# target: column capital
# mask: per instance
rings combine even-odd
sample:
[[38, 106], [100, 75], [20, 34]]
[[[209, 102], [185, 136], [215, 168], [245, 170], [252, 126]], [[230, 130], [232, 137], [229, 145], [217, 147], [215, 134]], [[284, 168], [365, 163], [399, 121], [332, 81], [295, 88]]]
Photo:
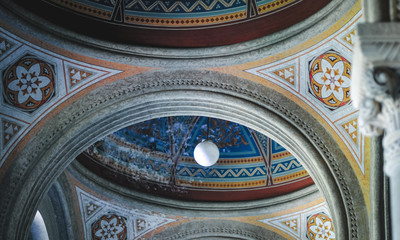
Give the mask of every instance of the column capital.
[[353, 57], [352, 90], [352, 97], [353, 103], [359, 110], [359, 118], [358, 120], [360, 131], [368, 136], [377, 136], [385, 133], [383, 144], [385, 159], [385, 172], [390, 175], [395, 174], [397, 167], [400, 171], [400, 145], [400, 23], [388, 22], [390, 23], [363, 23], [358, 26], [358, 34]]

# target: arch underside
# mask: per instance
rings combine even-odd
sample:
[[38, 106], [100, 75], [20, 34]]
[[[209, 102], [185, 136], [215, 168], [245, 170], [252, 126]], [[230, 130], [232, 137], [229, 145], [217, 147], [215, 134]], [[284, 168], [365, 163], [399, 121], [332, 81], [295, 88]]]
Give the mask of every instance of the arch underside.
[[156, 235], [151, 238], [153, 240], [161, 239], [168, 240], [180, 239], [184, 240], [197, 239], [211, 239], [215, 240], [232, 239], [268, 239], [281, 240], [286, 239], [281, 236], [273, 232], [261, 227], [227, 220], [207, 220], [205, 221], [195, 221], [180, 225], [174, 228], [171, 228]]
[[41, 198], [47, 191], [55, 180], [74, 159], [79, 154], [98, 139], [128, 125], [158, 117], [190, 115], [198, 115], [214, 117], [236, 122], [270, 136], [293, 153], [303, 164], [314, 180], [331, 210], [336, 235], [344, 239], [368, 239], [367, 211], [357, 178], [344, 154], [330, 134], [322, 127], [318, 121], [294, 102], [277, 92], [264, 86], [226, 74], [197, 70], [175, 71], [151, 71], [105, 85], [83, 96], [49, 119], [45, 128], [37, 129], [34, 139], [29, 140], [23, 149], [15, 155], [5, 174], [0, 186], [1, 195], [0, 230], [3, 239], [23, 239], [27, 232]]
[[[229, 66], [256, 61], [294, 47], [298, 45], [298, 38], [310, 39], [319, 33], [312, 29], [326, 29], [341, 18], [357, 1], [332, 0], [326, 7], [302, 22], [276, 33], [243, 43], [210, 48], [188, 48], [182, 49], [156, 48], [112, 42], [67, 30], [48, 21], [11, 1], [2, 1], [0, 11], [0, 21], [10, 22], [18, 31], [33, 32], [36, 38], [55, 45], [67, 52], [78, 52], [82, 55], [97, 59], [105, 59], [114, 63], [164, 68], [170, 70], [154, 70], [106, 84], [71, 98], [68, 104], [59, 105], [40, 121], [14, 149], [0, 170], [0, 239], [23, 239], [28, 236], [29, 228], [40, 202], [56, 180], [79, 154], [98, 139], [126, 126], [159, 117], [193, 115], [219, 118], [239, 123], [271, 137], [291, 152], [302, 163], [313, 179], [328, 205], [333, 219], [337, 239], [369, 239], [367, 204], [359, 180], [344, 151], [316, 117], [292, 100], [275, 90], [235, 76], [204, 70], [191, 70], [204, 67]], [[225, 237], [217, 232], [197, 237]], [[236, 237], [250, 237], [244, 232]]]

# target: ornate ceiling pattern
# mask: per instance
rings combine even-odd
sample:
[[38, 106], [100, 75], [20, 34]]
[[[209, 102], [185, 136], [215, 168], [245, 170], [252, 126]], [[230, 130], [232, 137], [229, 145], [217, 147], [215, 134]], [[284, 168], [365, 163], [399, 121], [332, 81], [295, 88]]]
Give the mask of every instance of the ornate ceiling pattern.
[[[191, 190], [203, 193], [223, 190], [228, 193], [245, 189], [253, 200], [261, 196], [250, 192], [271, 188], [278, 194], [288, 193], [278, 188], [286, 189], [310, 178], [301, 165], [289, 152], [271, 139], [250, 129], [238, 127], [231, 123], [222, 126], [217, 119], [213, 129], [223, 128], [227, 133], [238, 132], [221, 142], [224, 156], [215, 168], [203, 169], [196, 165], [190, 150], [196, 143], [196, 137], [201, 138], [204, 132], [200, 130], [195, 137], [188, 139], [187, 133], [193, 131], [201, 119], [179, 117], [165, 119], [163, 128], [145, 129], [155, 134], [154, 142], [148, 137], [136, 142], [125, 138], [130, 135], [120, 131], [105, 138], [86, 152], [88, 156], [96, 156], [97, 164], [92, 170], [107, 169], [113, 174], [117, 168], [124, 176], [125, 184], [144, 179], [150, 189], [174, 182], [171, 188], [155, 188], [161, 191], [175, 190], [178, 196], [194, 194]], [[59, 49], [54, 43], [38, 40], [5, 23], [0, 30], [0, 75], [2, 79], [0, 104], [1, 132], [0, 144], [2, 173], [7, 171], [15, 153], [24, 148], [29, 140], [34, 138], [37, 129], [46, 127], [54, 116], [80, 97], [96, 89], [118, 80], [130, 77], [150, 69], [138, 66], [140, 62], [125, 65], [93, 58], [72, 50]], [[332, 29], [323, 29], [315, 39], [308, 40], [298, 48], [288, 50], [271, 57], [270, 56], [237, 66], [226, 66], [206, 69], [212, 71], [220, 71], [262, 84], [273, 89], [291, 99], [311, 114], [337, 141], [351, 163], [363, 188], [365, 201], [368, 203], [368, 167], [368, 141], [357, 131], [357, 112], [351, 105], [348, 86], [351, 64], [355, 25], [361, 18], [361, 13], [355, 13], [355, 6], [347, 15], [354, 16], [350, 21], [339, 21], [340, 28], [332, 34]], [[125, 216], [122, 210], [113, 207], [101, 209], [103, 199], [86, 195], [94, 203], [81, 204], [81, 211], [94, 218], [83, 219], [88, 239], [105, 237], [105, 229], [110, 229], [112, 223], [119, 239], [136, 235], [132, 226], [146, 226], [132, 216], [141, 216], [142, 212], [131, 211], [131, 216]], [[316, 225], [326, 226], [324, 234], [332, 238], [329, 212], [320, 210], [294, 221], [286, 220], [280, 223], [287, 226], [285, 234], [293, 233], [298, 223], [303, 227], [308, 224], [309, 228], [301, 231], [301, 237], [315, 238], [323, 230]], [[125, 18], [128, 11], [120, 5], [128, 1], [109, 1], [113, 7], [110, 18], [114, 15], [114, 19], [102, 19], [114, 23], [118, 16]], [[260, 4], [272, 4], [272, 1], [249, 1], [246, 14], [258, 12], [261, 18]], [[267, 16], [277, 16], [278, 12], [298, 11], [301, 3], [292, 4], [288, 7]], [[171, 38], [164, 43], [149, 42], [145, 39], [137, 40], [152, 45], [170, 46]], [[230, 156], [235, 146], [247, 153], [234, 157]], [[155, 11], [156, 5], [143, 5], [141, 10]], [[71, 18], [71, 23], [82, 20], [82, 16], [78, 14], [76, 19]], [[202, 42], [195, 46], [209, 46], [215, 44]], [[138, 34], [132, 31], [132, 35], [154, 37], [154, 35]], [[259, 217], [258, 223], [273, 227], [259, 220], [270, 218]], [[238, 8], [241, 2], [228, 2]], [[173, 123], [183, 123], [176, 130]], [[130, 177], [140, 172], [138, 180]], [[191, 46], [183, 40], [181, 47]], [[146, 136], [145, 132], [138, 131], [137, 135]], [[175, 9], [183, 9], [182, 5], [177, 4]], [[129, 128], [123, 129], [130, 133], [135, 131]], [[231, 43], [249, 39], [235, 39]], [[258, 34], [249, 34], [251, 40]], [[189, 14], [197, 14], [193, 8]], [[210, 37], [199, 30], [200, 35]], [[185, 128], [181, 126], [192, 126], [193, 129]], [[212, 135], [217, 140], [218, 133]], [[132, 159], [130, 153], [137, 154]], [[308, 4], [313, 1], [301, 1]], [[169, 129], [175, 129], [171, 135]], [[103, 175], [108, 178], [106, 170]], [[129, 25], [124, 21], [123, 26]]]
[[147, 210], [123, 208], [114, 204], [109, 203], [89, 194], [76, 186], [76, 194], [78, 195], [80, 211], [83, 223], [84, 223], [83, 227], [85, 239], [91, 239], [95, 240], [106, 239], [116, 239], [120, 240], [133, 239], [140, 239], [148, 233], [172, 222], [179, 220], [179, 217], [169, 217], [163, 214], [154, 212]]
[[[78, 158], [83, 165], [99, 174], [124, 185], [149, 192], [180, 198], [214, 201], [229, 201], [246, 200], [269, 197], [291, 192], [313, 184], [312, 180], [305, 169], [292, 154], [270, 138], [244, 126], [239, 124], [219, 119], [203, 117], [185, 117], [184, 116], [153, 119], [124, 128], [110, 135], [91, 146], [83, 155]], [[194, 161], [193, 151], [196, 145], [207, 138], [207, 133], [209, 140], [215, 142], [220, 152], [218, 163], [210, 167], [202, 167]]]
[[296, 212], [259, 220], [261, 222], [272, 226], [288, 234], [291, 238], [299, 240], [307, 239], [310, 240], [317, 240], [321, 239], [332, 240], [337, 239], [333, 230], [333, 224], [330, 215], [329, 210], [324, 202], [313, 206]]
[[351, 61], [353, 52], [354, 36], [356, 24], [362, 20], [361, 11], [339, 30], [314, 46], [296, 54], [268, 64], [242, 69], [246, 72], [278, 85], [296, 96], [318, 113], [334, 130], [343, 140], [362, 173], [365, 174], [365, 160], [364, 156], [365, 142], [364, 136], [357, 131], [357, 119], [358, 111], [352, 106], [350, 98], [350, 87]]
[[250, 18], [258, 15], [269, 14], [278, 10], [282, 10], [300, 2], [299, 0], [258, 0], [254, 1], [236, 0], [202, 0], [190, 1], [172, 0], [168, 1], [150, 0], [142, 0], [120, 1], [106, 0], [102, 1], [90, 0], [79, 1], [69, 0], [47, 0], [59, 5], [82, 14], [89, 15], [94, 17], [116, 22], [146, 26], [180, 27], [199, 26], [206, 26], [231, 23], [236, 21]]
[[275, 210], [268, 214], [262, 213], [244, 217], [239, 216], [235, 217], [224, 217], [210, 216], [208, 217], [184, 215], [165, 214], [161, 212], [143, 210], [133, 206], [127, 206], [120, 203], [115, 203], [115, 199], [109, 199], [99, 198], [98, 193], [89, 193], [82, 184], [82, 186], [75, 186], [75, 193], [78, 198], [80, 215], [83, 225], [84, 235], [84, 239], [153, 239], [163, 229], [181, 225], [193, 221], [208, 221], [213, 219], [230, 220], [246, 223], [250, 223], [265, 228], [278, 234], [288, 239], [297, 239], [301, 240], [306, 239], [312, 240], [323, 239], [334, 240], [335, 236], [329, 210], [322, 198], [316, 200], [308, 204], [281, 212]]
[[[150, 45], [180, 47], [195, 47], [225, 45], [255, 39], [288, 27], [310, 16], [328, 4], [332, 0], [321, 0], [316, 2], [311, 0], [191, 0], [171, 0], [167, 1], [151, 0], [46, 0], [39, 4], [33, 4], [26, 1], [29, 8], [38, 11], [45, 9], [52, 13], [51, 22], [58, 21], [62, 25], [62, 20], [69, 19], [76, 22], [79, 27], [73, 29], [104, 38], [111, 38], [118, 41]], [[109, 33], [116, 33], [110, 36], [100, 33], [106, 30]], [[69, 28], [75, 24], [63, 24]], [[245, 30], [246, 34], [236, 34]]]
[[34, 45], [0, 28], [0, 46], [4, 46], [0, 54], [0, 68], [2, 83], [1, 87], [2, 91], [2, 95], [0, 99], [0, 116], [3, 133], [0, 141], [0, 147], [1, 155], [0, 166], [18, 141], [37, 123], [48, 113], [79, 91], [97, 82], [111, 77], [121, 72], [121, 71], [89, 64], [59, 55]]
[[[130, 66], [120, 66], [114, 69], [104, 66], [116, 66], [96, 61], [97, 65], [87, 59], [76, 56], [78, 60], [61, 55], [51, 51], [51, 45], [46, 49], [21, 38], [2, 28], [0, 32], [0, 53], [2, 79], [7, 79], [6, 73], [14, 69], [14, 77], [7, 81], [3, 81], [0, 115], [1, 119], [1, 159], [0, 164], [2, 164], [10, 153], [22, 138], [48, 113], [77, 93], [94, 84], [101, 82], [125, 71], [125, 76], [135, 74], [141, 71], [129, 72]], [[355, 24], [361, 20], [361, 13], [358, 13], [346, 24], [339, 30], [311, 48], [285, 58], [264, 65], [256, 63], [248, 64], [244, 71], [259, 77], [284, 89], [297, 96], [320, 115], [329, 125], [340, 137], [348, 149], [362, 173], [365, 174], [365, 138], [357, 131], [357, 113], [348, 101], [348, 91], [346, 87], [351, 66], [350, 61], [352, 54], [354, 30]], [[46, 89], [40, 89], [47, 86], [31, 84], [28, 89], [28, 81], [23, 79], [22, 71], [30, 72], [29, 67], [18, 64], [28, 56], [36, 59], [53, 72], [51, 76], [54, 80], [51, 95], [43, 94]], [[29, 110], [18, 107], [18, 98], [12, 97], [19, 95], [35, 100], [39, 104], [37, 108]], [[279, 176], [279, 166], [271, 175], [275, 184], [284, 179]], [[322, 66], [323, 61], [328, 68], [310, 69], [314, 66]], [[194, 172], [183, 170], [182, 175], [193, 175]], [[334, 62], [343, 63], [343, 68]], [[274, 159], [270, 167], [278, 166], [274, 164]], [[180, 179], [184, 185], [184, 176]], [[228, 66], [225, 71], [230, 71]], [[329, 56], [335, 56], [336, 60]], [[235, 71], [230, 72], [235, 75]]]

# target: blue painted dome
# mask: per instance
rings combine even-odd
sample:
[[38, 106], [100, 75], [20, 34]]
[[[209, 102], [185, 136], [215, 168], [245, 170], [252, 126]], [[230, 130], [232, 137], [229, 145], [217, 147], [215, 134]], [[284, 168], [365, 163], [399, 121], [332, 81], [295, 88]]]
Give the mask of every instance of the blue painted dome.
[[[194, 116], [181, 116], [177, 117], [167, 117], [154, 119], [129, 126], [119, 130], [97, 142], [84, 153], [97, 165], [129, 178], [133, 179], [141, 184], [148, 184], [162, 186], [184, 192], [194, 199], [198, 197], [196, 192], [200, 191], [203, 198], [217, 200], [209, 197], [217, 191], [222, 195], [231, 191], [248, 191], [263, 192], [258, 194], [263, 197], [276, 195], [293, 191], [312, 184], [312, 180], [300, 162], [288, 151], [272, 139], [256, 131], [239, 124], [220, 119]], [[193, 154], [195, 146], [206, 139], [213, 141], [219, 149], [220, 155], [218, 162], [214, 166], [206, 167], [198, 165], [194, 159]], [[89, 160], [83, 164], [88, 165]]]

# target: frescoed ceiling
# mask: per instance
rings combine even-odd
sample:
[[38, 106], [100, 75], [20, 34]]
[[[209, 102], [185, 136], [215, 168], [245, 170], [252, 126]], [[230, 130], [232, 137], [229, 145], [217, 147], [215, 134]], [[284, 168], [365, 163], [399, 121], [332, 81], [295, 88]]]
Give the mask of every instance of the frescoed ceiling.
[[[78, 157], [79, 161], [89, 169], [118, 183], [131, 188], [180, 199], [217, 201], [227, 201], [252, 200], [275, 196], [292, 192], [313, 184], [311, 177], [295, 157], [272, 139], [242, 125], [220, 119], [201, 117], [183, 116], [179, 117], [169, 117], [153, 119], [124, 128], [112, 134], [97, 142]], [[207, 130], [209, 140], [215, 142], [219, 149], [220, 155], [217, 164], [209, 167], [202, 167], [194, 161], [193, 153], [196, 145], [207, 138]]]
[[[57, 117], [88, 95], [103, 94], [102, 90], [114, 84], [122, 87], [115, 90], [115, 95], [131, 91], [144, 91], [139, 85], [149, 76], [161, 77], [166, 72], [176, 72], [178, 82], [190, 75], [192, 70], [229, 76], [231, 81], [221, 78], [213, 91], [226, 91], [222, 86], [236, 83], [234, 79], [239, 78], [280, 94], [293, 103], [297, 108], [275, 110], [285, 118], [284, 111], [293, 111], [296, 118], [286, 117], [295, 126], [301, 126], [303, 114], [295, 115], [300, 108], [318, 123], [298, 131], [313, 129], [326, 135], [318, 136], [310, 134], [309, 138], [334, 139], [338, 149], [319, 148], [320, 153], [343, 152], [343, 158], [331, 159], [332, 168], [327, 174], [334, 174], [338, 185], [344, 185], [348, 191], [343, 193], [350, 214], [356, 215], [354, 204], [369, 204], [369, 140], [358, 131], [357, 112], [351, 105], [350, 76], [356, 24], [363, 20], [360, 2], [353, 1], [351, 7], [340, 13], [330, 24], [317, 22], [311, 28], [314, 35], [296, 39], [296, 44], [282, 45], [272, 56], [268, 50], [262, 49], [251, 58], [241, 58], [239, 63], [231, 55], [228, 60], [212, 59], [207, 67], [195, 65], [209, 56], [184, 63], [168, 59], [168, 64], [160, 65], [157, 49], [154, 56], [136, 61], [139, 57], [126, 55], [124, 61], [110, 55], [119, 53], [110, 51], [105, 54], [98, 49], [86, 50], [87, 42], [78, 48], [67, 40], [53, 41], [19, 28], [0, 16], [0, 75], [2, 79], [0, 107], [0, 176], [12, 169], [19, 153], [31, 145], [42, 143], [45, 149], [52, 144], [54, 134], [48, 138], [36, 138], [40, 130], [52, 127]], [[93, 138], [96, 142], [78, 156], [79, 166], [106, 181], [153, 196], [195, 201], [243, 201], [272, 199], [298, 193], [315, 183], [298, 160], [291, 153], [269, 137], [237, 123], [211, 117], [209, 126], [207, 117], [191, 116], [157, 118], [125, 127], [101, 139]], [[291, 0], [199, 0], [192, 1], [118, 0], [61, 0], [25, 1], [18, 1], [33, 13], [47, 12], [39, 16], [62, 28], [66, 28], [101, 41], [122, 42], [135, 49], [136, 44], [163, 47], [200, 47], [224, 45], [255, 39], [287, 28], [313, 15], [333, 1]], [[136, 207], [115, 205], [115, 199], [90, 189], [91, 184], [71, 184], [80, 212], [85, 239], [96, 239], [100, 234], [101, 221], [117, 221], [122, 227], [126, 222], [125, 236], [141, 237], [152, 231], [161, 232], [163, 224], [146, 225], [152, 214], [139, 211]], [[252, 219], [233, 219], [270, 229], [290, 239], [315, 239], [316, 233], [309, 228], [318, 221], [329, 226], [333, 233], [328, 206], [321, 196], [318, 202], [275, 214], [260, 214]], [[193, 149], [206, 135], [208, 125], [210, 138], [218, 145], [221, 154], [217, 165], [203, 168], [193, 160]], [[78, 114], [66, 116], [56, 133], [60, 135], [88, 110], [83, 103]], [[361, 191], [357, 192], [362, 201], [353, 200], [347, 172], [355, 172], [354, 182], [361, 185]], [[349, 161], [351, 167], [342, 171], [335, 164], [340, 161]], [[175, 222], [176, 218], [162, 216], [166, 223]], [[177, 82], [161, 79], [166, 86]], [[315, 147], [319, 144], [323, 141], [315, 140]], [[263, 105], [261, 94], [257, 99]], [[100, 98], [93, 106], [103, 102]], [[255, 89], [248, 88], [246, 94]], [[124, 85], [126, 78], [131, 81]], [[359, 227], [351, 223], [355, 230]]]
[[[89, 33], [101, 38], [145, 45], [176, 47], [197, 47], [226, 45], [255, 39], [281, 30], [293, 25], [311, 16], [328, 4], [331, 0], [314, 1], [310, 0], [173, 0], [166, 1], [153, 0], [46, 0], [40, 3], [33, 4], [26, 1], [29, 8], [38, 11], [45, 9], [50, 13], [49, 19], [76, 31], [84, 31], [85, 35]], [[63, 24], [67, 18], [69, 24]]]
[[[83, 231], [80, 235], [81, 239], [95, 240], [115, 238], [122, 239], [181, 239], [188, 234], [194, 238], [197, 234], [198, 239], [211, 239], [202, 234], [208, 231], [219, 233], [225, 232], [230, 239], [238, 237], [247, 231], [240, 226], [250, 224], [257, 228], [246, 237], [250, 239], [294, 239], [298, 240], [309, 239], [315, 239], [319, 236], [329, 240], [336, 240], [329, 208], [318, 192], [311, 193], [311, 200], [305, 201], [301, 198], [296, 199], [296, 204], [292, 202], [286, 205], [282, 203], [276, 203], [270, 207], [251, 206], [258, 210], [248, 212], [235, 211], [235, 205], [227, 206], [227, 210], [221, 210], [216, 213], [208, 210], [205, 206], [206, 215], [187, 211], [175, 212], [174, 210], [155, 207], [151, 208], [133, 204], [127, 204], [119, 199], [105, 197], [107, 190], [97, 192], [82, 182], [82, 175], [77, 174], [74, 169], [65, 170], [65, 175], [72, 186], [72, 191], [78, 202], [77, 213], [82, 222]], [[234, 230], [227, 221], [233, 221], [237, 224]], [[188, 226], [193, 223], [199, 227], [194, 230]], [[260, 231], [269, 236], [257, 236]], [[211, 230], [208, 229], [207, 223], [211, 223]], [[174, 234], [179, 237], [173, 238]], [[109, 229], [114, 230], [110, 233]]]

